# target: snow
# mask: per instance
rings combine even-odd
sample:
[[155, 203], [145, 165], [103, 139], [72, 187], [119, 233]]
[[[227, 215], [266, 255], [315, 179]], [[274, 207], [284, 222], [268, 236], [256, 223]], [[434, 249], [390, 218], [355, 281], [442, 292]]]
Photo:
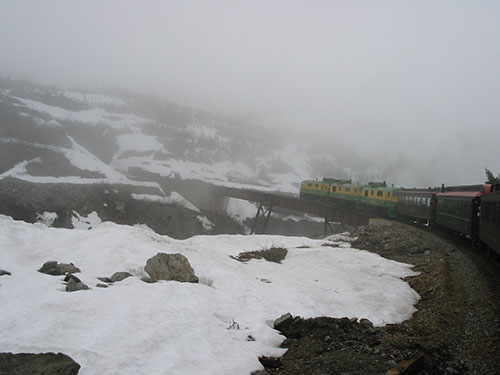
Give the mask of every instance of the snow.
[[215, 225], [205, 216], [201, 215], [198, 215], [197, 218], [202, 224], [203, 228], [207, 231], [211, 231]]
[[[400, 322], [411, 317], [419, 296], [402, 278], [415, 274], [408, 265], [385, 259], [375, 254], [350, 248], [341, 237], [332, 237], [328, 240], [316, 240], [300, 237], [225, 235], [213, 236], [197, 236], [183, 241], [156, 234], [145, 226], [123, 226], [106, 222], [85, 231], [49, 228], [42, 224], [28, 224], [0, 215], [0, 248], [9, 250], [0, 252], [0, 265], [13, 275], [0, 277], [0, 299], [2, 303], [2, 317], [0, 323], [0, 352], [63, 352], [69, 355], [81, 365], [80, 375], [101, 374], [247, 374], [262, 368], [257, 358], [262, 355], [272, 356], [284, 354], [284, 349], [278, 348], [284, 338], [272, 328], [272, 321], [286, 312], [305, 317], [319, 316], [368, 318], [378, 325]], [[137, 277], [130, 277], [105, 289], [95, 287], [99, 276], [109, 276], [116, 271], [128, 271], [137, 276], [145, 275], [143, 268], [147, 260], [158, 252], [181, 253], [187, 257], [201, 282], [197, 284], [173, 282], [144, 283]], [[77, 276], [92, 289], [70, 293], [64, 291], [63, 277], [49, 276], [36, 271], [48, 260], [74, 264], [82, 270]], [[288, 255], [281, 264], [258, 260], [242, 263], [230, 258], [244, 251], [265, 249], [274, 246], [287, 247]], [[326, 241], [331, 244], [338, 243], [339, 247], [321, 246]], [[240, 329], [228, 329], [235, 321]], [[246, 341], [250, 334], [256, 341]]]
[[248, 201], [235, 198], [228, 198], [226, 206], [226, 212], [230, 217], [241, 225], [244, 225], [244, 221], [250, 218], [255, 218], [258, 209], [254, 204]]
[[117, 137], [117, 141], [119, 148], [118, 156], [119, 155], [126, 151], [153, 152], [157, 151], [161, 151], [165, 152], [163, 145], [159, 142], [156, 137], [142, 134], [139, 132], [135, 132], [137, 133], [120, 135]]
[[102, 223], [102, 221], [98, 215], [95, 211], [91, 213], [87, 216], [80, 215], [77, 211], [73, 210], [72, 213], [72, 224], [74, 229], [83, 230], [89, 230], [93, 228]]
[[132, 198], [138, 200], [142, 200], [159, 203], [180, 206], [184, 207], [188, 209], [197, 212], [201, 211], [194, 205], [177, 192], [173, 192], [167, 197], [162, 197], [157, 195], [143, 194], [137, 194], [133, 193], [131, 194]]
[[196, 138], [213, 138], [217, 136], [217, 130], [211, 127], [201, 124], [198, 123], [194, 124], [188, 124], [186, 127], [186, 131]]
[[50, 227], [52, 226], [54, 222], [57, 218], [58, 217], [57, 213], [53, 212], [48, 212], [46, 211], [42, 214], [38, 214], [37, 217], [37, 222], [42, 223], [47, 226]]
[[86, 94], [78, 92], [70, 91], [61, 91], [60, 94], [61, 94], [73, 100], [74, 100], [94, 105], [108, 105], [120, 107], [123, 107], [127, 106], [127, 103], [121, 99], [114, 97], [102, 94], [94, 93], [86, 93]]
[[131, 114], [119, 114], [111, 112], [101, 108], [94, 108], [86, 110], [76, 111], [72, 111], [56, 106], [49, 105], [36, 101], [14, 96], [12, 97], [18, 100], [24, 105], [22, 106], [38, 112], [48, 114], [56, 120], [71, 121], [92, 125], [104, 124], [115, 129], [121, 129], [149, 122], [146, 118], [141, 117]]

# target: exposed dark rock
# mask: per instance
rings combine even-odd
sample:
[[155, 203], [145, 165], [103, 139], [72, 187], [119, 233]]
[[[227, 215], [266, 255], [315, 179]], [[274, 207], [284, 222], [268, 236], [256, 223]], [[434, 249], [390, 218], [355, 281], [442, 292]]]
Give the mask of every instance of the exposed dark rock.
[[88, 290], [89, 288], [87, 285], [82, 282], [76, 282], [76, 281], [72, 279], [71, 278], [66, 286], [66, 291], [69, 292], [77, 291], [82, 290]]
[[0, 276], [7, 275], [11, 275], [11, 273], [9, 272], [4, 270], [0, 270]]
[[147, 283], [154, 283], [158, 280], [155, 280], [149, 277], [142, 277], [141, 280]]
[[273, 248], [268, 249], [255, 251], [245, 252], [240, 253], [237, 257], [232, 256], [230, 257], [234, 259], [243, 262], [247, 262], [252, 259], [264, 259], [270, 262], [280, 263], [286, 257], [287, 253], [287, 249], [283, 248], [271, 247]]
[[73, 273], [80, 272], [80, 269], [76, 268], [73, 263], [66, 264], [60, 263], [62, 264], [59, 264], [55, 261], [49, 261], [45, 263], [44, 263], [42, 267], [38, 270], [39, 272], [47, 274], [56, 276], [60, 275], [64, 275], [67, 273]]
[[60, 353], [43, 353], [39, 354], [25, 353], [20, 353], [16, 354], [10, 353], [0, 353], [0, 375], [71, 375], [75, 375], [79, 373], [80, 365], [67, 355]]
[[271, 357], [261, 356], [263, 357], [259, 357], [259, 360], [262, 365], [267, 369], [271, 369], [278, 368], [282, 366], [281, 359], [278, 357]]
[[111, 279], [108, 277], [98, 277], [99, 280], [106, 283], [112, 283]]
[[113, 274], [110, 279], [111, 283], [118, 282], [123, 280], [127, 278], [133, 276], [128, 272], [117, 272]]
[[95, 285], [97, 286], [95, 287], [104, 288], [108, 288], [108, 285], [106, 284], [99, 283]]
[[289, 313], [285, 313], [287, 314], [284, 314], [274, 321], [274, 328], [278, 330], [281, 330], [285, 328], [292, 323], [293, 319], [292, 315]]
[[69, 282], [71, 280], [76, 281], [74, 282], [78, 283], [82, 281], [77, 277], [74, 275], [70, 273], [69, 273], [65, 276], [64, 281], [65, 282]]
[[199, 280], [186, 257], [179, 253], [174, 254], [158, 253], [147, 261], [145, 268], [145, 270], [149, 275], [152, 280], [173, 280], [183, 282], [190, 282], [197, 283]]

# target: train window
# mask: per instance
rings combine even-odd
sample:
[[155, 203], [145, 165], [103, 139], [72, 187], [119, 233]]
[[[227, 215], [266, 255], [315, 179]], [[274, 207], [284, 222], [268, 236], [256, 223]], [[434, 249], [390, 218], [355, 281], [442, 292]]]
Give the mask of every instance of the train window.
[[318, 184], [315, 184], [315, 187], [318, 188]]
[[381, 196], [379, 197], [383, 196], [383, 192], [381, 191], [377, 191], [377, 196]]
[[372, 189], [370, 193], [372, 195], [374, 195], [374, 191]]
[[431, 205], [431, 198], [427, 198], [427, 207], [430, 207]]
[[350, 187], [346, 187], [345, 190], [346, 192], [350, 192]]
[[336, 192], [336, 186], [332, 186], [332, 192]]

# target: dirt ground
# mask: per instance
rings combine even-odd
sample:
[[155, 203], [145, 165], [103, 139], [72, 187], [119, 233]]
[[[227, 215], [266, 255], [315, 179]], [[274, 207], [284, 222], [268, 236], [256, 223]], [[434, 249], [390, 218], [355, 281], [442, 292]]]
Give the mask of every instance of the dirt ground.
[[491, 375], [500, 373], [498, 360], [500, 351], [500, 267], [497, 261], [487, 257], [468, 242], [451, 236], [399, 223], [383, 222], [378, 225], [360, 228], [351, 234], [358, 239], [352, 242], [352, 248], [369, 250], [389, 259], [412, 264], [419, 275], [406, 279], [422, 298], [416, 306], [418, 310], [411, 319], [400, 324], [374, 328], [368, 320], [357, 321], [346, 319], [323, 318], [303, 319], [297, 316], [280, 330], [287, 338], [282, 346], [289, 349], [282, 358], [260, 358], [266, 369], [255, 374], [283, 375], [300, 374], [316, 375], [323, 374], [359, 375], [384, 374], [399, 363], [421, 353], [424, 357], [405, 374], [417, 374], [421, 375], [440, 374], [450, 375], [457, 374]]

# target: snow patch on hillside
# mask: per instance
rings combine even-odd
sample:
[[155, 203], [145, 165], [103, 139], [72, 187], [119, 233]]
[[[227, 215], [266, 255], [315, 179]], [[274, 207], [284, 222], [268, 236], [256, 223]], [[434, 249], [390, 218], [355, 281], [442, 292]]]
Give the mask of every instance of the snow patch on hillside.
[[177, 192], [171, 192], [169, 196], [163, 197], [155, 195], [145, 194], [137, 194], [133, 193], [132, 198], [137, 200], [141, 200], [159, 203], [164, 204], [180, 206], [196, 212], [201, 212], [197, 207], [190, 202]]
[[71, 121], [96, 126], [94, 125], [103, 124], [116, 129], [121, 129], [144, 123], [150, 122], [150, 120], [131, 114], [119, 114], [111, 112], [101, 108], [93, 108], [88, 110], [72, 111], [59, 107], [45, 104], [40, 102], [18, 97], [12, 97], [23, 103], [25, 107], [37, 112], [48, 114], [56, 120]]

